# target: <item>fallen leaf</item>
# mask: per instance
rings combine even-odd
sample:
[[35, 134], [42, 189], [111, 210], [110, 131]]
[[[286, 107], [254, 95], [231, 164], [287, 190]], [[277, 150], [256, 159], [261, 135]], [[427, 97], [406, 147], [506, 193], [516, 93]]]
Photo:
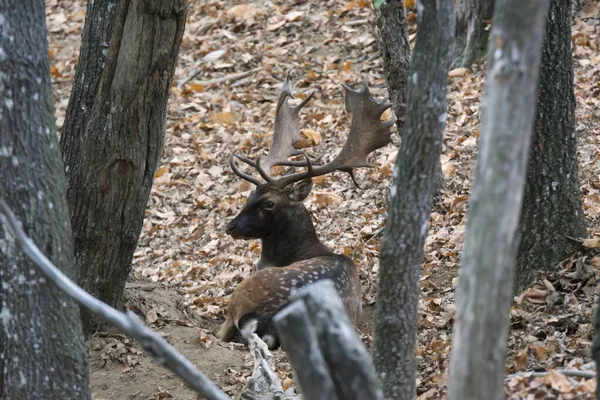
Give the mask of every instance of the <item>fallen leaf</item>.
[[322, 142], [322, 137], [320, 133], [319, 132], [312, 129], [304, 129], [300, 132], [311, 141], [312, 141], [313, 145], [317, 145]]
[[600, 246], [600, 238], [593, 238], [589, 239], [584, 239], [583, 242], [583, 246], [589, 248], [599, 248]]
[[572, 387], [572, 385], [567, 377], [563, 374], [555, 370], [550, 370], [548, 375], [544, 376], [542, 379], [545, 383], [549, 385], [554, 389], [562, 393], [566, 393], [570, 391]]
[[287, 14], [284, 17], [286, 21], [290, 22], [297, 21], [303, 18], [304, 12], [300, 11], [292, 11]]
[[232, 112], [230, 111], [226, 111], [228, 112], [223, 112], [215, 114], [213, 114], [210, 118], [210, 120], [216, 123], [227, 124], [231, 124], [235, 123], [235, 118]]
[[528, 359], [527, 350], [526, 348], [521, 350], [515, 355], [514, 360], [515, 370], [517, 371], [521, 371], [525, 369], [528, 363]]
[[158, 319], [158, 315], [155, 309], [153, 308], [149, 311], [148, 311], [145, 317], [146, 318], [146, 322], [147, 324], [151, 324], [155, 323]]
[[342, 202], [343, 198], [340, 196], [336, 194], [323, 192], [316, 192], [314, 193], [315, 199], [315, 201], [319, 206], [324, 207], [332, 205], [336, 205]]
[[460, 77], [466, 75], [470, 70], [467, 68], [463, 67], [459, 67], [450, 71], [448, 74], [449, 77]]
[[274, 31], [279, 29], [285, 25], [287, 21], [284, 19], [277, 23], [273, 24], [267, 26], [267, 31]]
[[155, 178], [159, 178], [165, 174], [167, 172], [169, 172], [169, 166], [167, 165], [163, 165], [162, 167], [158, 169], [155, 175]]

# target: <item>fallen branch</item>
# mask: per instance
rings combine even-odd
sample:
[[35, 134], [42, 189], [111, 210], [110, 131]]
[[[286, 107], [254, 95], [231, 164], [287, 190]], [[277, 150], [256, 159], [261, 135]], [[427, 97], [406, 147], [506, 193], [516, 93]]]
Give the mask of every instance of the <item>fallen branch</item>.
[[188, 83], [203, 71], [199, 66], [208, 62], [216, 61], [223, 56], [227, 52], [224, 50], [216, 50], [204, 56], [196, 65], [194, 69], [190, 75], [186, 78], [180, 81], [177, 86], [179, 88], [183, 87], [184, 85]]
[[171, 370], [202, 396], [209, 400], [229, 400], [231, 399], [203, 374], [195, 368], [193, 364], [182, 355], [161, 336], [144, 325], [142, 321], [132, 312], [123, 313], [118, 311], [92, 296], [73, 282], [48, 260], [40, 250], [24, 232], [20, 223], [3, 199], [0, 199], [0, 215], [5, 216], [1, 220], [12, 228], [16, 238], [25, 253], [42, 271], [52, 281], [74, 299], [89, 310], [105, 319], [135, 339], [144, 350], [153, 356], [158, 363]]
[[[596, 372], [591, 372], [578, 370], [562, 369], [558, 369], [553, 371], [555, 371], [560, 373], [566, 376], [580, 377], [588, 379], [592, 379], [596, 377]], [[521, 372], [509, 375], [507, 375], [505, 379], [510, 379], [523, 376], [526, 377], [540, 377], [548, 375], [551, 371], [545, 371], [537, 372], [529, 371], [527, 372]]]
[[[239, 73], [228, 75], [223, 77], [210, 80], [203, 81], [197, 82], [205, 87], [218, 84], [227, 82], [231, 83], [245, 78], [263, 69], [259, 67], [250, 70]], [[186, 79], [179, 84], [178, 87], [182, 87], [194, 78], [192, 76], [190, 79]]]
[[242, 400], [250, 399], [253, 400], [300, 400], [300, 397], [296, 395], [292, 389], [284, 390], [280, 381], [275, 372], [270, 360], [271, 354], [266, 344], [253, 332], [243, 338], [247, 341], [250, 352], [253, 358], [254, 367], [252, 376], [247, 381], [244, 391], [237, 397]]

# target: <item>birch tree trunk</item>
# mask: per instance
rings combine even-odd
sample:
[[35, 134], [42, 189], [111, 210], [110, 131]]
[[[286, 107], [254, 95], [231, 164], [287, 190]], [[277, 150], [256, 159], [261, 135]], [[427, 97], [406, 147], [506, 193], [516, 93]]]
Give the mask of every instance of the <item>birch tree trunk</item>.
[[[0, 194], [23, 223], [23, 228], [31, 238], [65, 274], [73, 277], [76, 273], [73, 251], [72, 234], [67, 211], [65, 178], [56, 134], [50, 77], [44, 1], [1, 0], [0, 5], [0, 172]], [[74, 302], [40, 274], [24, 253], [5, 222], [0, 219], [0, 399], [90, 399], [88, 367], [78, 308]]]
[[580, 192], [575, 130], [575, 106], [573, 62], [571, 50], [571, 31], [570, 2], [566, 0], [551, 0], [547, 15], [547, 24], [541, 62], [540, 81], [538, 95], [537, 116], [527, 171], [527, 180], [520, 224], [520, 230], [522, 237], [517, 256], [516, 291], [520, 292], [532, 282], [537, 270], [551, 271], [567, 256], [571, 243], [567, 237], [586, 237], [586, 230]]
[[541, 51], [548, 0], [497, 0], [490, 52], [482, 106], [482, 119], [481, 138], [474, 180], [470, 198], [468, 219], [457, 296], [457, 305], [450, 370], [449, 400], [504, 399], [504, 375], [515, 260], [518, 243], [518, 224], [523, 196], [528, 150], [534, 121]]
[[[96, 0], [89, 2], [83, 34], [81, 51], [73, 89], [69, 103], [61, 144], [68, 185], [67, 196], [73, 229], [77, 263], [80, 268], [78, 282], [87, 291], [113, 307], [119, 307], [127, 278], [131, 269], [132, 258], [141, 230], [145, 208], [164, 143], [167, 100], [185, 24], [187, 0]], [[85, 332], [91, 332], [98, 323], [87, 310], [81, 310]]]
[[454, 18], [452, 1], [438, 0], [422, 0], [418, 16], [418, 30], [412, 62], [407, 94], [405, 130], [394, 171], [394, 181], [391, 188], [391, 202], [381, 249], [377, 299], [374, 328], [373, 357], [386, 399], [411, 400], [416, 396], [415, 382], [416, 366], [415, 349], [418, 319], [419, 279], [425, 241], [435, 185], [435, 169], [439, 161], [446, 121], [446, 91], [448, 70], [451, 60]]

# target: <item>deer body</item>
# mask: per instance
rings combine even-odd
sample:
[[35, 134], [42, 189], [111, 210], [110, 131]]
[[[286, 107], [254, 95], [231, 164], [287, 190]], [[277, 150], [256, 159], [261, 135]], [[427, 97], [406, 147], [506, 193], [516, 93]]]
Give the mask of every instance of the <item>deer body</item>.
[[257, 335], [271, 348], [278, 348], [279, 342], [272, 321], [273, 316], [289, 304], [290, 291], [294, 288], [299, 288], [322, 279], [330, 279], [334, 282], [336, 290], [342, 299], [348, 314], [356, 326], [360, 318], [362, 307], [360, 283], [356, 266], [348, 257], [332, 253], [330, 254], [296, 262], [286, 267], [268, 267], [258, 271], [238, 285], [230, 300], [230, 304], [235, 305], [228, 308], [227, 319], [216, 337], [227, 341], [232, 339], [237, 330], [241, 331], [243, 336], [245, 327], [252, 327]]
[[[289, 157], [300, 155], [292, 146], [299, 138], [299, 110], [311, 99], [312, 93], [298, 106], [290, 106], [286, 97], [292, 97], [287, 77], [277, 105], [273, 143], [266, 159], [262, 163], [260, 157], [254, 161], [234, 152], [231, 159], [231, 167], [236, 174], [256, 185], [257, 189], [248, 199], [243, 209], [227, 226], [227, 233], [237, 239], [262, 239], [261, 256], [257, 264], [258, 271], [238, 285], [231, 297], [227, 312], [227, 318], [217, 335], [219, 339], [231, 341], [238, 330], [244, 338], [248, 334], [254, 332], [266, 342], [271, 349], [280, 345], [272, 321], [273, 316], [289, 303], [290, 291], [323, 279], [331, 279], [352, 321], [357, 324], [361, 314], [362, 300], [357, 266], [346, 256], [334, 253], [319, 241], [310, 215], [302, 203], [308, 196], [312, 188], [312, 177], [326, 174], [336, 170], [350, 173], [355, 183], [353, 168], [370, 166], [366, 160], [368, 154], [390, 142], [390, 127], [395, 123], [395, 117], [384, 123], [378, 119], [390, 104], [376, 101], [370, 96], [367, 86], [363, 91], [354, 91], [346, 87], [346, 108], [353, 116], [349, 138], [337, 157], [326, 165], [313, 167], [311, 159], [305, 156], [305, 161], [289, 161]], [[306, 167], [306, 171], [283, 175], [279, 178], [273, 178], [270, 173], [271, 167], [277, 165], [297, 166]], [[255, 168], [266, 183], [240, 171], [235, 164], [236, 158]]]

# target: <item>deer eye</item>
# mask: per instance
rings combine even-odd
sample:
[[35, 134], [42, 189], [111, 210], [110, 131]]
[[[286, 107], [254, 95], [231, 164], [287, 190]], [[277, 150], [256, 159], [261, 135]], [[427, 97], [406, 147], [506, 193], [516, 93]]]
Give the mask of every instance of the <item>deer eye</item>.
[[275, 208], [275, 203], [271, 201], [265, 201], [263, 204], [263, 208], [267, 210], [271, 210]]

